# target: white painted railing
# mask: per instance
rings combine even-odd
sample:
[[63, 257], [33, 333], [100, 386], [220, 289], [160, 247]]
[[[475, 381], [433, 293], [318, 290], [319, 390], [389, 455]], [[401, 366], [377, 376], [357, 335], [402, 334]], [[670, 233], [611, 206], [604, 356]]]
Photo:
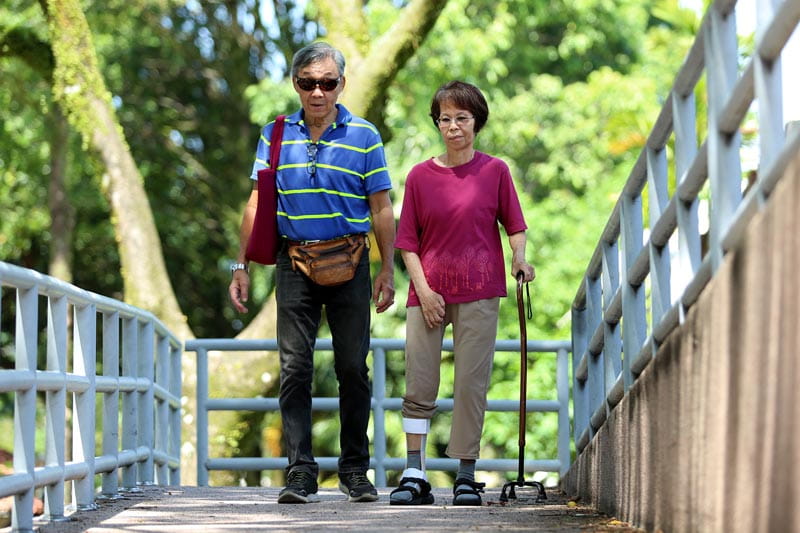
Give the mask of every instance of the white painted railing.
[[[146, 484], [176, 485], [180, 483], [180, 413], [182, 344], [153, 314], [30, 270], [0, 262], [0, 302], [9, 295], [15, 296], [14, 369], [0, 369], [0, 393], [14, 393], [14, 426], [13, 473], [0, 478], [0, 497], [13, 495], [12, 530], [32, 532], [34, 491], [43, 488], [46, 519], [54, 521], [65, 519], [65, 482], [73, 481], [72, 500], [77, 511], [96, 508], [95, 498], [112, 498]], [[44, 431], [44, 457], [36, 458], [36, 431]], [[70, 424], [72, 460], [66, 460], [68, 419]], [[103, 413], [95, 413], [99, 395]], [[98, 359], [101, 355], [102, 374], [97, 374]], [[44, 393], [44, 402], [37, 401], [38, 393]], [[97, 443], [97, 432], [102, 430], [102, 440]], [[68, 394], [72, 395], [71, 408], [67, 404]], [[46, 312], [46, 324], [39, 324]]]
[[[215, 410], [236, 411], [279, 411], [278, 398], [209, 398], [208, 381], [208, 351], [230, 352], [262, 350], [278, 351], [277, 340], [195, 339], [186, 342], [185, 351], [197, 353], [197, 470], [198, 486], [208, 485], [209, 471], [214, 470], [236, 470], [240, 471], [283, 470], [288, 464], [287, 457], [241, 457], [231, 458], [209, 457], [209, 436], [208, 413]], [[528, 364], [537, 358], [555, 356], [556, 360], [555, 399], [526, 399], [526, 412], [556, 412], [558, 419], [558, 430], [554, 438], [557, 442], [557, 458], [523, 458], [524, 469], [528, 472], [556, 472], [564, 475], [570, 464], [569, 378], [568, 373], [569, 341], [527, 340]], [[402, 399], [386, 397], [387, 380], [386, 360], [387, 352], [405, 352], [404, 339], [373, 339], [369, 342], [372, 355], [372, 373], [373, 449], [369, 467], [374, 470], [376, 487], [386, 487], [386, 470], [401, 471], [405, 466], [405, 458], [387, 457], [387, 436], [385, 426], [386, 411], [401, 411]], [[519, 458], [478, 459], [476, 468], [483, 471], [518, 472]], [[488, 400], [488, 411], [519, 411], [521, 399]], [[457, 470], [458, 461], [453, 458], [427, 458], [426, 467], [431, 470]], [[510, 352], [520, 354], [520, 340], [498, 340], [495, 345], [496, 357], [508, 356]], [[338, 398], [314, 397], [311, 408], [316, 411], [339, 411]], [[337, 471], [338, 457], [316, 457], [321, 470]], [[453, 398], [439, 398], [436, 407], [441, 411], [452, 411]], [[317, 339], [315, 346], [316, 351], [332, 351], [331, 339]], [[450, 338], [443, 341], [443, 350], [453, 352], [453, 343]]]
[[[581, 452], [653, 357], [669, 333], [676, 328], [718, 268], [725, 254], [739, 245], [748, 221], [760, 210], [786, 168], [789, 158], [800, 150], [800, 128], [785, 128], [782, 110], [781, 51], [800, 21], [800, 0], [757, 0], [756, 52], [740, 72], [734, 0], [716, 0], [705, 15], [700, 30], [678, 74], [668, 98], [627, 181], [596, 248], [572, 306], [574, 435], [577, 450]], [[757, 105], [760, 160], [755, 183], [743, 198], [740, 126], [754, 101]], [[700, 78], [705, 73], [707, 91], [707, 136], [698, 147], [698, 124], [695, 99]], [[699, 221], [700, 193], [706, 186], [710, 194], [708, 251], [702, 251]], [[669, 190], [667, 151], [671, 139], [674, 143], [673, 168], [677, 184]], [[649, 229], [645, 240], [643, 204], [647, 196]], [[800, 58], [793, 58], [789, 68], [797, 69]]]

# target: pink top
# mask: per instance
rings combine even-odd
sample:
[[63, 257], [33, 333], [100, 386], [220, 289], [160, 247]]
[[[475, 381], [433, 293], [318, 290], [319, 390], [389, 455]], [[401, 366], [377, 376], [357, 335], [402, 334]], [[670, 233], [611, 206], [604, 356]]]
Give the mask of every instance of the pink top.
[[[508, 236], [527, 229], [524, 218], [508, 167], [502, 160], [476, 151], [472, 161], [452, 168], [441, 167], [431, 159], [414, 165], [407, 178], [395, 247], [416, 253], [420, 258], [423, 270], [430, 287], [442, 296], [447, 304], [469, 302], [506, 295], [505, 264], [498, 224], [502, 224]], [[406, 306], [418, 306], [419, 302], [412, 281]]]

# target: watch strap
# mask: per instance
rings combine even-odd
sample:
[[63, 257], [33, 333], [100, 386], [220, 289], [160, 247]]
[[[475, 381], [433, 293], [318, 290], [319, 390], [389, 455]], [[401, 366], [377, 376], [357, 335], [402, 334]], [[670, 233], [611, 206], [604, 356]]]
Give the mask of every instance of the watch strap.
[[238, 270], [244, 270], [245, 272], [249, 272], [249, 268], [247, 264], [245, 263], [232, 263], [230, 267], [231, 272], [232, 274]]

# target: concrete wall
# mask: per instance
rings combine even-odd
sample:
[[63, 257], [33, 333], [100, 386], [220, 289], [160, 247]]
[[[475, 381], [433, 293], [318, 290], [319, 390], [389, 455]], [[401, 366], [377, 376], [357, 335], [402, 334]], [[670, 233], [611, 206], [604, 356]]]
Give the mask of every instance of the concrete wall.
[[739, 249], [727, 255], [720, 270], [688, 313], [685, 322], [671, 334], [629, 392], [562, 480], [564, 490], [616, 517], [653, 532], [800, 532], [800, 157], [799, 153], [762, 211], [752, 221]]

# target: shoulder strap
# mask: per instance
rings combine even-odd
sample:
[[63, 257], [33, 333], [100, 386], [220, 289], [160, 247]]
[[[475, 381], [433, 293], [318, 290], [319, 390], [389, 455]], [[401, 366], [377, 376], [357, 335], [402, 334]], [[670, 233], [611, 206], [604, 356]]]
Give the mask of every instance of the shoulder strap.
[[277, 115], [271, 135], [270, 144], [270, 154], [269, 156], [270, 166], [273, 170], [277, 170], [279, 159], [283, 135], [284, 124], [286, 116], [284, 115]]

